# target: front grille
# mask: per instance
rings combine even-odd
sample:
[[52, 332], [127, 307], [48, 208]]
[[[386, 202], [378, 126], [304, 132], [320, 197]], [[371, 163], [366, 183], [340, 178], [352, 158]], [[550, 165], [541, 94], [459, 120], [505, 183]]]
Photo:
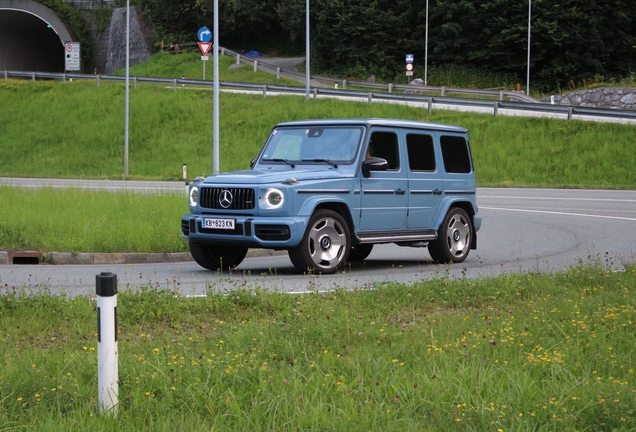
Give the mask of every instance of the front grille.
[[[204, 187], [200, 189], [200, 194], [199, 203], [201, 207], [210, 209], [223, 210], [249, 210], [255, 208], [255, 194], [254, 189], [246, 188], [210, 188]], [[230, 200], [229, 205], [223, 206], [221, 204], [221, 199], [226, 199], [226, 203]]]
[[264, 240], [288, 240], [290, 237], [290, 231], [288, 225], [255, 225], [255, 234], [259, 239]]

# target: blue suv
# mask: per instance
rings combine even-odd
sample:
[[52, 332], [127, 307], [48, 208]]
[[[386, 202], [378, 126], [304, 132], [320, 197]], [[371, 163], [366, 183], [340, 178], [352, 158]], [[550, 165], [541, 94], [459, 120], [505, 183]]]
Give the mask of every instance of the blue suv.
[[199, 178], [189, 186], [190, 212], [182, 217], [182, 235], [188, 241], [192, 256], [199, 265], [210, 270], [231, 269], [241, 263], [249, 248], [286, 249], [292, 262], [299, 271], [328, 274], [337, 272], [349, 261], [362, 261], [369, 255], [374, 244], [395, 243], [401, 246], [428, 247], [431, 258], [439, 263], [462, 262], [477, 245], [476, 233], [482, 225], [476, 202], [476, 186], [467, 130], [457, 126], [393, 119], [324, 119], [281, 123], [275, 126], [257, 158], [252, 161], [250, 170], [224, 173], [206, 178]]

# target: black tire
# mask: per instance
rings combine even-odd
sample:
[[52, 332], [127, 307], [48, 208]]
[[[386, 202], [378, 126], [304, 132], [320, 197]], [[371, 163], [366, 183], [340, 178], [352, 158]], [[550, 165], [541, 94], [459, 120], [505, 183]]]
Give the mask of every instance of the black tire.
[[452, 207], [447, 214], [438, 231], [438, 239], [429, 243], [428, 248], [430, 254], [433, 259], [439, 263], [459, 263], [465, 260], [469, 253], [471, 246], [473, 235], [473, 228], [471, 219], [465, 211], [458, 207]]
[[289, 250], [290, 260], [299, 271], [320, 274], [332, 274], [343, 268], [348, 258], [351, 241], [349, 229], [345, 220], [336, 212], [329, 210], [319, 210], [311, 217], [307, 228], [299, 245]]
[[191, 254], [195, 261], [201, 266], [212, 271], [221, 270], [229, 270], [237, 266], [242, 262], [246, 255], [248, 250], [247, 248], [210, 245], [209, 244], [189, 242]]
[[350, 250], [348, 260], [350, 262], [359, 262], [363, 261], [368, 257], [371, 252], [373, 248], [373, 244], [361, 244], [359, 245], [353, 245]]

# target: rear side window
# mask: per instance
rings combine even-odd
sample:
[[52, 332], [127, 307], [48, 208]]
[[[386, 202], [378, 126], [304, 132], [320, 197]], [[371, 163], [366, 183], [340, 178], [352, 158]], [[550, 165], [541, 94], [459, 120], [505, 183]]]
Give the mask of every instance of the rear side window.
[[408, 134], [406, 139], [408, 155], [409, 167], [411, 171], [435, 171], [436, 167], [433, 141], [432, 136], [420, 134]]
[[467, 142], [464, 137], [454, 136], [442, 136], [440, 140], [444, 166], [447, 173], [471, 173], [471, 166], [470, 155]]

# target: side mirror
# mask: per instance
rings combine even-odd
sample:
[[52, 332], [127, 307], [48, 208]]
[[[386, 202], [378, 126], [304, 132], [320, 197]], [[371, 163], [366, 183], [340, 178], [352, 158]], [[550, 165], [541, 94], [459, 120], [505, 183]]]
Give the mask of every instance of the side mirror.
[[257, 159], [258, 158], [255, 158], [251, 160], [250, 165], [250, 169], [253, 169], [256, 163]]
[[364, 161], [362, 164], [362, 168], [363, 176], [366, 178], [370, 177], [370, 173], [373, 171], [386, 171], [388, 168], [388, 163], [386, 159], [373, 157]]

